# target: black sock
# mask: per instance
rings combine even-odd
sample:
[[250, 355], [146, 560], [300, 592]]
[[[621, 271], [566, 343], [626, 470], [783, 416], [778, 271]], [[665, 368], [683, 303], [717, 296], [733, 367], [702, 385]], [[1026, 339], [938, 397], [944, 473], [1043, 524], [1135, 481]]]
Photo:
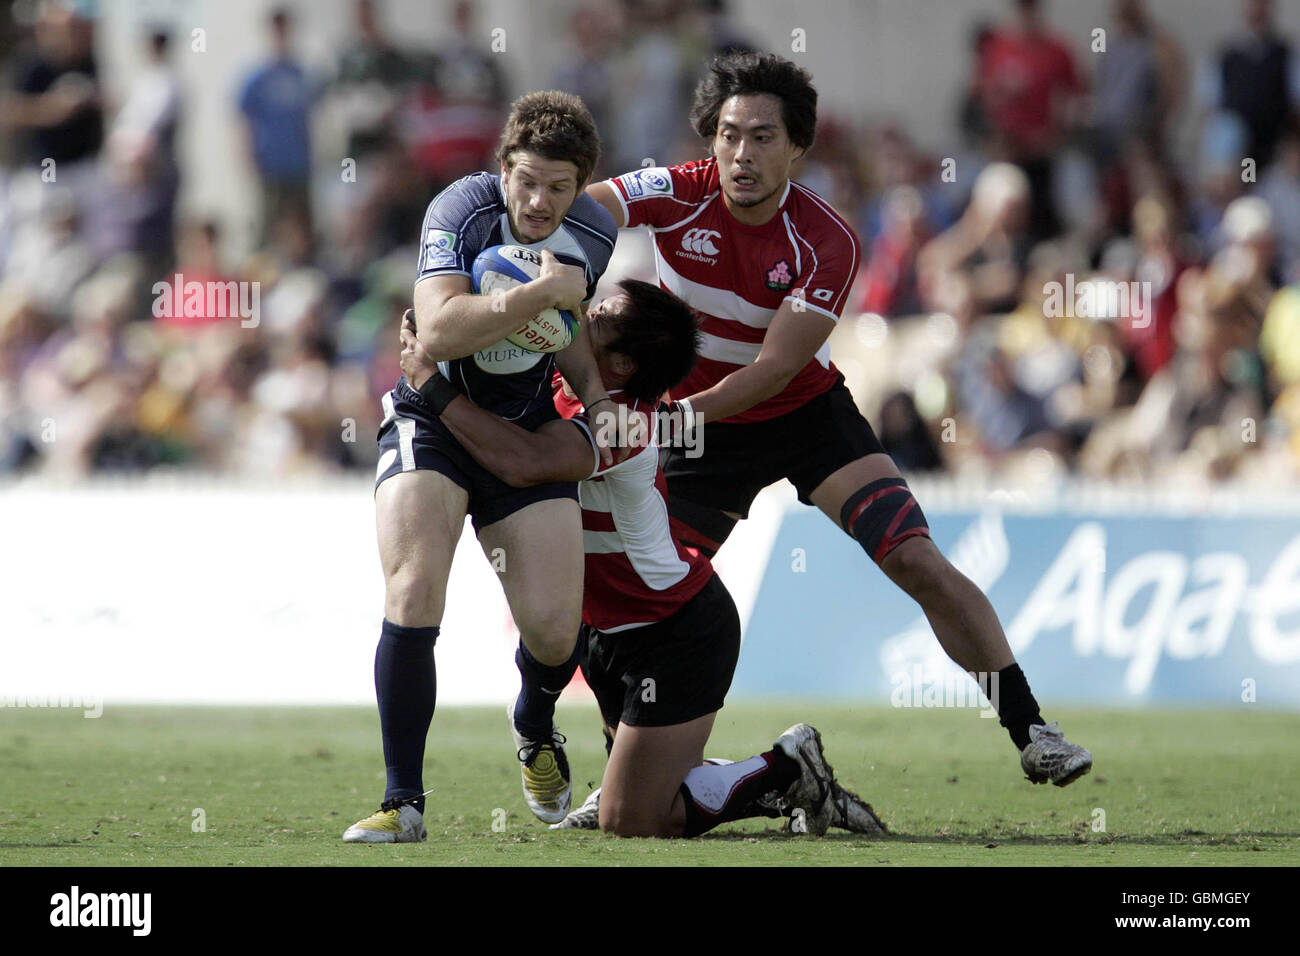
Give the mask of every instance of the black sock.
[[777, 811], [759, 806], [758, 800], [774, 791], [783, 796], [799, 776], [800, 769], [797, 763], [782, 752], [775, 750], [739, 762], [721, 766], [709, 765], [693, 768], [687, 775], [681, 787], [686, 813], [684, 837], [697, 836], [725, 822], [759, 816], [778, 816]]
[[1030, 742], [1029, 727], [1036, 724], [1041, 725], [1045, 723], [1040, 714], [1038, 704], [1018, 663], [1014, 663], [996, 673], [997, 685], [993, 688], [982, 688], [999, 714], [1000, 722], [1008, 731], [1013, 742], [1018, 749], [1023, 750]]
[[514, 713], [515, 728], [522, 735], [533, 740], [550, 738], [556, 701], [573, 676], [579, 665], [583, 641], [579, 638], [569, 659], [562, 664], [551, 666], [538, 662], [524, 645], [521, 638], [516, 654], [516, 663], [521, 675], [521, 690], [516, 702]]
[[387, 776], [386, 800], [415, 797], [411, 804], [423, 814], [424, 807], [422, 770], [426, 740], [436, 703], [436, 671], [433, 651], [440, 627], [404, 627], [384, 619], [375, 659], [374, 674]]

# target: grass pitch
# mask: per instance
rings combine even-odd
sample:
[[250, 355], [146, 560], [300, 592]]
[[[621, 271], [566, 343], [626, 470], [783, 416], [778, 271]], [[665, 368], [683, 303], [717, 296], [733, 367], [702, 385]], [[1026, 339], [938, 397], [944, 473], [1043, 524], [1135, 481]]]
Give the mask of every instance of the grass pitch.
[[[341, 831], [377, 807], [384, 785], [377, 716], [373, 708], [291, 708], [107, 707], [100, 719], [84, 719], [78, 710], [0, 710], [0, 865], [426, 865], [1140, 865], [1295, 865], [1300, 862], [1300, 762], [1294, 758], [1299, 717], [1277, 712], [1055, 712], [1070, 738], [1093, 749], [1094, 772], [1065, 789], [1026, 783], [1004, 730], [970, 710], [896, 710], [788, 704], [736, 705], [721, 711], [708, 753], [740, 759], [765, 749], [786, 726], [802, 719], [818, 726], [838, 777], [873, 803], [893, 832], [871, 840], [836, 831], [824, 839], [785, 835], [771, 819], [729, 824], [697, 840], [620, 840], [589, 832], [550, 832], [526, 810], [501, 708], [443, 708], [435, 718], [426, 761], [428, 843], [402, 846], [343, 845]], [[560, 707], [575, 783], [575, 806], [600, 779], [605, 757], [594, 706]]]

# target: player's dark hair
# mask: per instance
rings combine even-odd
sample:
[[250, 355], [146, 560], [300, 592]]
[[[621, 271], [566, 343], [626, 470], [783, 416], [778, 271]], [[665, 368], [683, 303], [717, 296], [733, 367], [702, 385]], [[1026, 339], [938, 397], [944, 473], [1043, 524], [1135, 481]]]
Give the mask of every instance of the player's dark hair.
[[694, 312], [682, 299], [654, 284], [626, 278], [617, 284], [629, 297], [629, 304], [606, 319], [615, 332], [605, 346], [606, 351], [622, 353], [635, 361], [637, 368], [623, 385], [625, 393], [634, 398], [653, 403], [686, 378], [694, 367], [701, 338]]
[[578, 96], [560, 91], [538, 91], [523, 95], [513, 103], [496, 151], [496, 158], [508, 171], [511, 167], [511, 155], [518, 150], [530, 151], [551, 160], [572, 162], [577, 166], [579, 189], [589, 179], [600, 157], [601, 145], [595, 122], [586, 106]]
[[790, 141], [805, 151], [811, 147], [815, 139], [817, 96], [810, 73], [776, 54], [760, 53], [737, 53], [720, 56], [711, 63], [709, 71], [696, 88], [690, 118], [693, 127], [702, 138], [711, 142], [716, 134], [720, 112], [724, 103], [733, 96], [767, 94], [780, 100], [783, 119]]

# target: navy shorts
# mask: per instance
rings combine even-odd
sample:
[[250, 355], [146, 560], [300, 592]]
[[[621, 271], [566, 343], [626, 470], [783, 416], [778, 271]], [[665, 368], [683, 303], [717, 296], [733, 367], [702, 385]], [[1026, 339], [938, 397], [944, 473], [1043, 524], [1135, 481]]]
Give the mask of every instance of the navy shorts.
[[[385, 416], [378, 433], [379, 458], [375, 487], [394, 474], [420, 470], [433, 470], [445, 475], [468, 493], [468, 511], [476, 532], [538, 501], [567, 498], [576, 502], [578, 498], [577, 484], [569, 482], [548, 483], [525, 488], [512, 487], [478, 464], [435, 415], [421, 396], [403, 378], [382, 400]], [[556, 414], [531, 423], [535, 427], [560, 416]]]

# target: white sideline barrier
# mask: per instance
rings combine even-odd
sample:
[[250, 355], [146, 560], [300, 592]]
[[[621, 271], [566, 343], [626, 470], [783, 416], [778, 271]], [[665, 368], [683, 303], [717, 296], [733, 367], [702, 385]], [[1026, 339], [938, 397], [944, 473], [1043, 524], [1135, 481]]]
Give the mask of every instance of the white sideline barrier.
[[[154, 702], [375, 705], [371, 673], [383, 602], [370, 483], [364, 476], [274, 487], [159, 475], [142, 481], [104, 480], [62, 487], [28, 481], [0, 486], [0, 708], [56, 703], [90, 712], [119, 703]], [[1300, 707], [1300, 594], [1292, 591], [1300, 500], [1288, 490], [1196, 489], [1153, 491], [1081, 483], [1016, 490], [993, 484], [913, 480], [936, 534], [959, 566], [972, 560], [965, 538], [995, 521], [1003, 560], [967, 569], [984, 588], [1043, 691], [1051, 698], [1114, 703], [1241, 703], [1245, 680], [1269, 706]], [[764, 491], [715, 562], [739, 607], [746, 638], [733, 696], [820, 695], [885, 704], [902, 659], [940, 671], [949, 666], [912, 601], [888, 583], [830, 523], [795, 503], [793, 490], [784, 483]], [[502, 704], [518, 690], [513, 654], [518, 637], [495, 575], [467, 525], [454, 563], [438, 651], [438, 701], [448, 704]], [[1055, 566], [1071, 557], [1077, 532], [1111, 535], [1094, 568], [1098, 606], [1084, 608], [1080, 581], [1069, 578], [1065, 605], [1027, 630], [1023, 619]], [[1241, 589], [1201, 578], [1211, 567], [1240, 570]], [[1117, 619], [1097, 633], [1082, 627], [1109, 606]], [[578, 681], [569, 694], [590, 694]]]
[[[4, 706], [33, 706], [62, 698], [65, 706], [145, 702], [374, 704], [373, 657], [383, 611], [383, 584], [375, 540], [373, 500], [367, 478], [278, 487], [242, 486], [202, 479], [159, 478], [138, 482], [104, 480], [62, 488], [30, 482], [0, 486], [0, 721]], [[518, 637], [498, 582], [467, 522], [454, 563], [437, 655], [439, 703], [452, 704], [500, 703], [509, 699], [519, 687], [513, 656]], [[738, 530], [725, 567], [746, 623], [786, 496], [775, 490], [752, 520]]]

